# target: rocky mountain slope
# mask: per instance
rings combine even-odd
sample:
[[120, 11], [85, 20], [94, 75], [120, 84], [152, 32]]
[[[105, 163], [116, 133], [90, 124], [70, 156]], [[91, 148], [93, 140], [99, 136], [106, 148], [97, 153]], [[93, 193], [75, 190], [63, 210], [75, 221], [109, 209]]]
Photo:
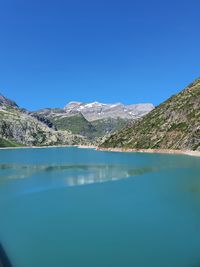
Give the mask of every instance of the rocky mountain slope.
[[[93, 145], [99, 143], [101, 139], [106, 135], [122, 128], [126, 124], [128, 119], [135, 116], [137, 117], [147, 113], [149, 109], [153, 109], [153, 106], [149, 104], [143, 104], [135, 105], [134, 108], [128, 108], [129, 112], [125, 110], [124, 106], [120, 104], [120, 107], [110, 107], [113, 105], [99, 104], [101, 103], [81, 104], [80, 103], [81, 109], [75, 108], [72, 103], [63, 109], [45, 109], [34, 112], [30, 112], [24, 109], [20, 109], [18, 105], [13, 101], [8, 99], [2, 95], [0, 95], [0, 147], [15, 146], [27, 145], [30, 146], [60, 145], [86, 145], [90, 144]], [[98, 115], [99, 120], [87, 120], [83, 114], [89, 114], [86, 116], [93, 119]]]
[[111, 148], [117, 147], [121, 148], [146, 149], [183, 149], [196, 150], [200, 151], [200, 77], [182, 91], [169, 99], [157, 107], [152, 111], [142, 118], [128, 125], [120, 131], [110, 136], [100, 147]]
[[19, 108], [17, 104], [13, 101], [4, 97], [1, 93], [0, 95], [0, 108], [6, 107]]
[[8, 99], [1, 95], [0, 98], [0, 147], [28, 145], [33, 146], [31, 145], [38, 146], [50, 145], [65, 144], [83, 144], [87, 143], [85, 139], [81, 136], [75, 135], [68, 131], [57, 131], [50, 127], [45, 123], [39, 120], [31, 115], [26, 111], [19, 108], [16, 103]]

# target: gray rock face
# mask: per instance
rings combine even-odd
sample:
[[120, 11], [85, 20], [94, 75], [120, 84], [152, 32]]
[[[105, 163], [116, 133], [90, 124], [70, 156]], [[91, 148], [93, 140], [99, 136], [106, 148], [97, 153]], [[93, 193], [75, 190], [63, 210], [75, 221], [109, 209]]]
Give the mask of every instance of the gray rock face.
[[65, 112], [69, 115], [78, 113], [82, 113], [85, 118], [89, 121], [93, 121], [101, 119], [113, 118], [130, 119], [136, 119], [141, 117], [145, 115], [154, 109], [154, 108], [153, 104], [149, 103], [140, 104], [124, 105], [120, 103], [110, 104], [105, 104], [97, 102], [89, 103], [75, 102], [71, 102], [64, 107]]
[[7, 140], [11, 140], [21, 144], [30, 146], [35, 145], [43, 146], [45, 145], [49, 145], [66, 144], [64, 145], [80, 144], [85, 142], [83, 137], [78, 135], [74, 135], [68, 131], [55, 131], [54, 129], [50, 128], [44, 123], [35, 118], [28, 114], [17, 109], [9, 109], [7, 110], [0, 110], [0, 138], [3, 138]]
[[6, 98], [2, 95], [0, 95], [0, 141], [3, 140], [11, 145], [11, 144], [16, 145], [40, 146], [51, 145], [68, 145], [87, 144], [86, 140], [82, 136], [73, 134], [69, 131], [57, 131], [49, 121], [39, 117], [23, 109], [20, 109], [17, 104], [13, 101]]
[[18, 108], [18, 105], [13, 101], [9, 99], [4, 97], [1, 93], [0, 96], [0, 108], [2, 108], [4, 106], [16, 108]]

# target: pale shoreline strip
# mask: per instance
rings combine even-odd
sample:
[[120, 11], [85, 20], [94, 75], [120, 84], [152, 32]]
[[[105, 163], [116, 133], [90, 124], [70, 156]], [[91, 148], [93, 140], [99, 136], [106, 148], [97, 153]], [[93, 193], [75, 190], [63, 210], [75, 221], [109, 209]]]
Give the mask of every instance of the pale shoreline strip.
[[97, 150], [104, 151], [116, 152], [139, 153], [153, 153], [166, 154], [170, 154], [185, 155], [196, 156], [200, 157], [200, 151], [185, 150], [181, 150], [165, 149], [132, 149], [114, 148], [104, 148], [98, 147]]
[[21, 149], [36, 149], [55, 148], [75, 147], [82, 149], [94, 149], [98, 151], [113, 152], [138, 153], [148, 153], [167, 154], [171, 154], [184, 155], [195, 156], [200, 157], [200, 151], [184, 150], [163, 149], [134, 149], [114, 148], [106, 148], [94, 146], [80, 145], [56, 145], [54, 146], [34, 146], [14, 147], [1, 147], [0, 150], [4, 150]]

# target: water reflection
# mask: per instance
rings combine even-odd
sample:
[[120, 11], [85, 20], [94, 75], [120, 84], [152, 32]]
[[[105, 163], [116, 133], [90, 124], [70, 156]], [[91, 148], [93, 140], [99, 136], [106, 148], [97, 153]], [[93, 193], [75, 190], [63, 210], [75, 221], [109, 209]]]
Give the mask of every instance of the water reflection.
[[[0, 185], [4, 186], [0, 188], [0, 192], [5, 186], [7, 188], [6, 193], [15, 191], [17, 193], [28, 193], [42, 191], [60, 187], [71, 186], [77, 186], [95, 183], [99, 183], [118, 180], [141, 175], [145, 174], [164, 170], [169, 168], [174, 169], [173, 163], [171, 166], [156, 165], [154, 166], [135, 166], [123, 164], [60, 164], [62, 165], [54, 164], [48, 164], [44, 165], [36, 164], [15, 164], [13, 163], [9, 164], [0, 164]], [[187, 191], [199, 191], [200, 187], [196, 185]]]
[[145, 173], [152, 172], [156, 170], [156, 168], [150, 167], [145, 167], [139, 168], [128, 165], [112, 164], [92, 164], [86, 165], [82, 164], [46, 165], [35, 165], [27, 164], [29, 165], [11, 164], [0, 164], [0, 184], [5, 185], [9, 187], [9, 185], [19, 192], [24, 192], [28, 193], [46, 190], [53, 188], [68, 186], [73, 186], [104, 182], [113, 181], [121, 179], [127, 179], [128, 177], [140, 175]]

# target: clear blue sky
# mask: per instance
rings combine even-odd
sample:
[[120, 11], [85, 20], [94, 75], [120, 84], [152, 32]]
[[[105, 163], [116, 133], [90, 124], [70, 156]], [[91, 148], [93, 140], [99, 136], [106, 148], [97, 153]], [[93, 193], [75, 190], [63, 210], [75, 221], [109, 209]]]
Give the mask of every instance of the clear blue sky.
[[181, 89], [200, 75], [200, 0], [195, 0], [162, 0], [70, 0], [0, 0], [0, 91], [6, 96], [16, 101], [21, 106], [33, 110], [45, 107], [62, 107], [68, 102], [74, 100], [80, 101], [121, 102], [125, 103], [150, 102], [158, 104]]

